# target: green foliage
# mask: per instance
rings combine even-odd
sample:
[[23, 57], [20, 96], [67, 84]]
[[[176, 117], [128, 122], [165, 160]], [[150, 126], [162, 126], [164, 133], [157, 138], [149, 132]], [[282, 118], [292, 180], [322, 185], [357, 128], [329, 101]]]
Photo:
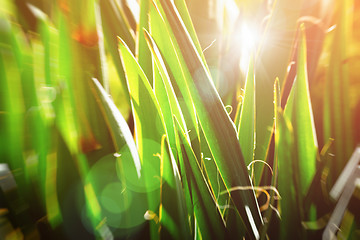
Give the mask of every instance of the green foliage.
[[[322, 229], [318, 224], [332, 209], [327, 192], [345, 164], [358, 135], [351, 132], [352, 111], [360, 99], [347, 96], [352, 78], [347, 43], [355, 45], [351, 36], [352, 15], [347, 13], [354, 3], [349, 0], [335, 4], [331, 19], [338, 25], [333, 32], [322, 29], [331, 27], [324, 16], [322, 24], [305, 14], [326, 11], [331, 7], [284, 0], [274, 1], [270, 7], [266, 1], [215, 1], [197, 0], [192, 2], [183, 0], [123, 1], [108, 0], [88, 1], [19, 1], [1, 0], [0, 6], [0, 163], [7, 164], [12, 173], [3, 175], [7, 165], [0, 165], [0, 201], [9, 214], [0, 216], [11, 223], [10, 228], [0, 227], [0, 237], [56, 239], [267, 239], [294, 239], [317, 238]], [[313, 54], [312, 40], [325, 45], [322, 54]], [[319, 100], [311, 88], [319, 83], [326, 90]], [[341, 227], [351, 234], [354, 218], [348, 214], [346, 218], [350, 223]], [[207, 10], [202, 17], [194, 16], [195, 8], [203, 5]], [[246, 24], [251, 27], [258, 25], [259, 39], [254, 39]], [[326, 81], [316, 81], [323, 73], [323, 65], [327, 66]], [[315, 40], [311, 31], [314, 26], [322, 31]], [[334, 149], [324, 144], [334, 137]], [[208, 46], [209, 36], [217, 39]], [[320, 155], [317, 148], [323, 145], [323, 150]], [[9, 182], [15, 182], [10, 189]]]

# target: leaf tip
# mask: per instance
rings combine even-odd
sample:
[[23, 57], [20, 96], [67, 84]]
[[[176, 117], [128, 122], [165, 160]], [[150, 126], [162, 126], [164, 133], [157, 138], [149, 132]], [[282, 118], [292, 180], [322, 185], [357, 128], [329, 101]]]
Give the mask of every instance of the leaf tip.
[[124, 46], [126, 45], [122, 38], [118, 36], [117, 37], [119, 44], [120, 46], [120, 44]]

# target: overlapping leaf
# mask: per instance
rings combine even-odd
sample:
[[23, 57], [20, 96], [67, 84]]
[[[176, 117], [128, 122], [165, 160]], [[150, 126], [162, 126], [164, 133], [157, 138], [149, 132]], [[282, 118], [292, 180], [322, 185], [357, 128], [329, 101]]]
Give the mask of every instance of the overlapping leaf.
[[[181, 67], [187, 68], [192, 77], [186, 79], [186, 84], [191, 93], [196, 112], [213, 156], [223, 178], [225, 183], [228, 188], [239, 186], [251, 186], [251, 184], [237, 139], [235, 128], [224, 107], [212, 83], [211, 78], [198, 53], [191, 40], [175, 7], [171, 2], [163, 1], [159, 1], [162, 7], [170, 28], [168, 30], [174, 33], [172, 40], [177, 42], [179, 46], [178, 53], [183, 55], [186, 65]], [[251, 191], [234, 191], [232, 194], [234, 201], [245, 222], [251, 236], [258, 238], [259, 236], [258, 228], [263, 224], [261, 219], [254, 193]], [[187, 87], [178, 85], [181, 87]]]

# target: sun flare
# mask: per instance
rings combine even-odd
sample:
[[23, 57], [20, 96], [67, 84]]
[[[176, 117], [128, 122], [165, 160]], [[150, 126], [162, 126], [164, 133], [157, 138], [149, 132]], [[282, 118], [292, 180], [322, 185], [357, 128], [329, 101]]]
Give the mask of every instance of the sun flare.
[[245, 22], [241, 25], [240, 34], [239, 32], [240, 42], [241, 46], [240, 47], [241, 50], [240, 65], [242, 72], [246, 72], [247, 70], [249, 61], [251, 56], [255, 54], [260, 41], [260, 32], [258, 28], [252, 24], [250, 24]]

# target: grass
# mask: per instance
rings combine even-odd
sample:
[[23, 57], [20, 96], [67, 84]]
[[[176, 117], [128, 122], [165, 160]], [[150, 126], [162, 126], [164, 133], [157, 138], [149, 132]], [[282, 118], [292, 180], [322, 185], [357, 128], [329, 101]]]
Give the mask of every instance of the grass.
[[[19, 1], [1, 0], [0, 5], [0, 163], [0, 202], [1, 216], [0, 237], [6, 239], [241, 239], [319, 239], [336, 202], [331, 201], [328, 193], [347, 162], [360, 136], [352, 127], [359, 115], [359, 96], [347, 93], [359, 91], [356, 69], [358, 48], [359, 5], [352, 0], [336, 1], [327, 5], [314, 2], [279, 0], [272, 3], [260, 0], [249, 3], [233, 0], [210, 5], [204, 0], [197, 0], [188, 5], [184, 0], [122, 1], [109, 0], [73, 1]], [[355, 239], [359, 228], [355, 212], [349, 209], [338, 227], [345, 238]], [[198, 16], [197, 7], [202, 5], [209, 15]], [[259, 26], [257, 39], [249, 26]]]

